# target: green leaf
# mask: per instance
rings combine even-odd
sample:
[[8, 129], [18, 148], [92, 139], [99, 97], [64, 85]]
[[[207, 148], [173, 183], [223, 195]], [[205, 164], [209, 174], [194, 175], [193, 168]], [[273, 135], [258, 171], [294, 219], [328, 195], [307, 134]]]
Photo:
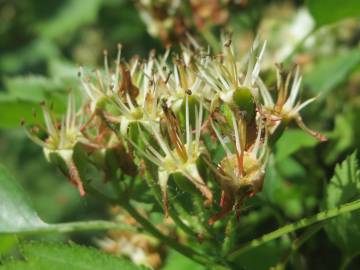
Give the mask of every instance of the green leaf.
[[[313, 197], [313, 194], [311, 194], [304, 183], [298, 183], [291, 181], [290, 182], [287, 176], [286, 178], [276, 165], [273, 156], [269, 159], [269, 163], [266, 172], [263, 190], [261, 194], [265, 199], [273, 204], [278, 206], [285, 214], [285, 215], [294, 219], [301, 217], [304, 213], [305, 209], [305, 200]], [[284, 165], [292, 166], [287, 159], [283, 159], [277, 163]]]
[[[64, 59], [59, 59], [55, 58], [57, 59], [51, 59], [49, 63], [49, 73], [52, 78], [58, 78], [62, 80], [65, 79], [73, 79], [77, 81], [78, 83], [78, 79], [77, 75], [79, 70], [79, 66], [69, 61], [63, 60]], [[89, 71], [85, 66], [85, 72], [92, 71], [89, 67]]]
[[296, 152], [302, 148], [309, 147], [314, 147], [318, 142], [319, 141], [305, 133], [301, 130], [295, 129], [287, 129], [283, 134], [276, 144], [276, 161], [280, 161]]
[[55, 44], [48, 40], [38, 38], [33, 41], [26, 46], [11, 52], [6, 53], [2, 53], [0, 60], [0, 69], [4, 72], [14, 73], [27, 67], [35, 65], [40, 62], [55, 58], [60, 54], [58, 49]]
[[42, 227], [46, 225], [38, 216], [34, 209], [30, 205], [30, 203], [25, 196], [23, 191], [14, 178], [1, 164], [0, 167], [0, 202], [1, 200], [0, 209], [0, 232], [4, 232], [19, 231], [26, 229], [36, 228]]
[[21, 76], [10, 78], [5, 78], [4, 83], [5, 81], [5, 86], [11, 96], [22, 99], [26, 100], [39, 102], [46, 99], [52, 91], [62, 91], [64, 95], [66, 92], [66, 88], [61, 82], [52, 80], [43, 76], [35, 75], [29, 76]]
[[246, 269], [250, 269], [265, 270], [270, 269], [277, 264], [281, 257], [290, 245], [290, 239], [284, 238], [277, 241], [267, 242], [266, 244], [244, 251], [236, 260], [237, 264], [241, 264]]
[[306, 84], [314, 94], [321, 94], [320, 98], [321, 97], [325, 97], [332, 90], [345, 80], [348, 75], [360, 62], [360, 49], [354, 49], [341, 54], [334, 57], [329, 57], [321, 61], [313, 67], [311, 71], [305, 77], [304, 84]]
[[354, 133], [355, 133], [354, 127], [355, 121], [356, 116], [354, 111], [349, 111], [335, 116], [334, 130], [328, 135], [329, 141], [326, 153], [324, 156], [325, 162], [328, 164], [332, 164], [338, 159], [339, 155], [348, 149], [352, 146], [354, 142], [356, 137]]
[[78, 222], [74, 222], [55, 224], [48, 224], [42, 221], [35, 210], [32, 207], [23, 190], [19, 185], [14, 177], [0, 164], [0, 202], [1, 200], [0, 209], [0, 234], [11, 234], [15, 233], [19, 234], [24, 233], [31, 233], [60, 232], [82, 231], [91, 230], [124, 229], [122, 230], [132, 230], [134, 229], [125, 225], [112, 222], [98, 220]]
[[0, 257], [5, 254], [6, 254], [16, 247], [18, 240], [16, 236], [12, 235], [0, 235]]
[[203, 270], [206, 268], [205, 267], [191, 260], [177, 252], [172, 250], [169, 254], [166, 260], [165, 266], [161, 269], [164, 270], [173, 270], [184, 269], [199, 270]]
[[[326, 209], [334, 208], [340, 205], [360, 198], [360, 171], [356, 157], [356, 152], [355, 152], [339, 165], [336, 166], [334, 175], [331, 179], [326, 191], [326, 196], [324, 201], [324, 205]], [[353, 255], [360, 250], [360, 215], [359, 211], [354, 213], [347, 213], [328, 222], [325, 228], [329, 238], [341, 248], [346, 254]]]
[[51, 17], [51, 19], [44, 21], [40, 23], [35, 26], [35, 30], [44, 37], [51, 39], [61, 37], [66, 34], [74, 32], [79, 27], [92, 22], [96, 19], [99, 8], [101, 4], [101, 0], [89, 0], [85, 2], [76, 0], [67, 0], [55, 16]]
[[328, 0], [325, 2], [322, 0], [307, 0], [306, 3], [312, 15], [315, 19], [318, 26], [319, 26], [331, 23], [350, 17], [360, 17], [360, 1], [354, 0], [344, 0], [340, 1], [336, 0]]
[[8, 95], [0, 95], [0, 116], [1, 114], [0, 128], [13, 128], [20, 127], [20, 122], [23, 118], [27, 123], [34, 123], [34, 118], [32, 114], [34, 108], [37, 115], [41, 113], [38, 104], [30, 101], [19, 100], [15, 98]]
[[86, 270], [94, 269], [111, 270], [115, 269], [128, 270], [146, 269], [143, 267], [137, 266], [129, 261], [119, 257], [112, 256], [94, 249], [84, 247], [77, 245], [72, 245], [41, 243], [27, 243], [22, 246], [21, 251], [25, 261], [12, 261], [6, 263], [0, 267], [1, 270], [9, 270], [13, 269], [22, 270]]
[[[66, 108], [66, 99], [67, 93], [66, 89], [68, 89], [72, 82], [68, 81], [66, 82], [70, 85], [66, 85], [63, 81], [51, 79], [41, 76], [17, 76], [19, 77], [7, 78], [4, 80], [6, 89], [5, 93], [0, 93], [0, 114], [2, 118], [0, 122], [0, 128], [10, 128], [19, 127], [20, 121], [24, 120], [29, 124], [43, 122], [42, 113], [39, 104], [40, 101], [45, 101], [49, 104], [52, 104], [53, 110], [56, 114], [61, 114], [65, 112]], [[34, 113], [38, 116], [34, 119]]]
[[[42, 112], [39, 103], [34, 101], [21, 99], [11, 96], [7, 94], [1, 95], [0, 93], [0, 113], [1, 117], [0, 124], [0, 128], [15, 128], [20, 127], [20, 123], [23, 119], [29, 124], [38, 123], [42, 123], [43, 119]], [[65, 95], [54, 95], [46, 100], [51, 102], [53, 104], [54, 112], [57, 114], [62, 114], [65, 110], [66, 103], [65, 102], [66, 98]], [[34, 114], [38, 116], [35, 119]]]

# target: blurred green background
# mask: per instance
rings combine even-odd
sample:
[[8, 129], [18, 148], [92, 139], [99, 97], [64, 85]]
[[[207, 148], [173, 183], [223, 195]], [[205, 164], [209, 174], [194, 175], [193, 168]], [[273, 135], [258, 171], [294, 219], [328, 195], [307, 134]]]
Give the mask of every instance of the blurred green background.
[[[268, 39], [268, 44], [263, 73], [269, 84], [274, 84], [274, 62], [283, 62], [289, 66], [293, 63], [299, 64], [303, 70], [304, 85], [302, 94], [303, 98], [319, 95], [318, 101], [304, 110], [304, 120], [312, 128], [319, 130], [328, 136], [329, 141], [321, 144], [301, 131], [290, 128], [279, 142], [270, 163], [263, 196], [273, 207], [273, 213], [263, 215], [255, 227], [246, 227], [244, 241], [283, 224], [317, 212], [322, 208], [325, 186], [334, 173], [334, 166], [360, 147], [360, 48], [360, 4], [359, 0], [347, 1], [267, 1], [263, 0], [215, 1], [175, 1], [69, 0], [37, 1], [7, 0], [0, 2], [0, 162], [10, 169], [29, 194], [40, 216], [48, 223], [109, 217], [107, 206], [88, 198], [80, 199], [77, 191], [50, 165], [46, 162], [41, 149], [29, 141], [20, 127], [20, 120], [34, 121], [33, 113], [41, 118], [38, 104], [43, 100], [53, 103], [55, 110], [60, 113], [64, 110], [67, 90], [79, 88], [76, 75], [79, 64], [91, 68], [103, 65], [103, 49], [108, 49], [111, 60], [115, 57], [117, 42], [123, 44], [123, 56], [128, 59], [135, 54], [146, 57], [152, 48], [161, 53], [170, 45], [176, 49], [179, 43], [185, 40], [188, 32], [204, 44], [209, 43], [215, 51], [221, 31], [232, 30], [234, 42], [239, 53], [245, 53], [257, 34], [261, 40]], [[336, 269], [340, 262], [341, 252], [335, 243], [322, 231], [305, 244], [302, 251], [307, 260], [308, 269]], [[78, 234], [71, 236], [60, 236], [84, 243], [92, 243], [93, 234]], [[360, 269], [359, 259], [352, 262], [351, 269]], [[269, 260], [275, 256], [266, 249], [263, 256]], [[7, 250], [4, 239], [1, 249]], [[330, 254], [335, 254], [329, 259], [323, 260]], [[252, 269], [262, 269], [254, 265]]]

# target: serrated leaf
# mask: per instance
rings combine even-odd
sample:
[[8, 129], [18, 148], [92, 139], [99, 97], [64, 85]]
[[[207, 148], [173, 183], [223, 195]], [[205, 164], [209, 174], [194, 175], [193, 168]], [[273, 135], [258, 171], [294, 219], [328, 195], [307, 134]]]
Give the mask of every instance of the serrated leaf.
[[46, 243], [29, 243], [23, 245], [21, 250], [25, 260], [21, 262], [17, 261], [9, 262], [0, 267], [1, 270], [8, 270], [12, 269], [23, 270], [83, 270], [91, 270], [95, 269], [110, 270], [116, 269], [127, 270], [134, 270], [145, 269], [144, 267], [140, 267], [135, 265], [129, 261], [124, 259], [106, 254], [94, 249], [76, 245], [52, 244]]
[[301, 130], [295, 129], [287, 129], [281, 137], [276, 144], [276, 161], [280, 161], [285, 158], [288, 157], [302, 148], [310, 147], [314, 147], [318, 142], [319, 141], [305, 133]]
[[306, 3], [312, 15], [316, 21], [318, 26], [319, 26], [331, 23], [350, 17], [360, 17], [360, 2], [356, 0], [344, 0], [340, 1], [336, 0], [327, 0], [326, 3], [322, 0], [307, 0]]
[[[329, 183], [326, 190], [326, 196], [324, 202], [324, 207], [328, 209], [336, 207], [344, 203], [350, 202], [360, 198], [360, 172], [355, 152], [340, 164], [336, 166], [334, 174]], [[353, 255], [360, 250], [360, 212], [354, 212], [352, 213], [346, 213], [329, 221], [325, 228], [329, 238], [336, 244], [346, 253], [350, 255]]]
[[305, 77], [304, 84], [307, 85], [314, 94], [321, 94], [320, 98], [325, 96], [332, 90], [345, 80], [348, 75], [360, 62], [360, 49], [354, 49], [333, 57], [326, 58], [321, 61], [313, 67], [311, 71]]

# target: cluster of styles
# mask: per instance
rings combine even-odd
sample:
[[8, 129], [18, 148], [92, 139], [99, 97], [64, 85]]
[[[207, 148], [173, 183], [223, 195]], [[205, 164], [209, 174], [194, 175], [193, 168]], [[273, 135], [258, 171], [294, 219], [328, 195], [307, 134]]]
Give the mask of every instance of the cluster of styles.
[[[148, 59], [133, 58], [128, 62], [122, 61], [120, 45], [114, 68], [109, 67], [106, 51], [104, 69], [87, 73], [81, 67], [78, 74], [81, 85], [81, 93], [69, 93], [66, 115], [59, 121], [48, 106], [42, 104], [45, 124], [26, 125], [26, 131], [32, 140], [43, 147], [47, 159], [58, 166], [61, 170], [78, 189], [82, 197], [91, 186], [82, 169], [83, 160], [90, 161], [104, 173], [106, 179], [111, 178], [118, 169], [128, 176], [143, 175], [155, 182], [159, 188], [165, 215], [170, 209], [168, 192], [169, 179], [174, 179], [177, 185], [202, 195], [205, 207], [214, 203], [220, 203], [220, 210], [214, 213], [208, 222], [212, 224], [233, 210], [238, 214], [244, 201], [262, 190], [265, 172], [272, 146], [290, 122], [294, 122], [305, 131], [321, 140], [325, 140], [324, 136], [305, 127], [299, 112], [316, 98], [300, 103], [299, 94], [302, 79], [297, 66], [287, 73], [278, 65], [276, 91], [270, 91], [260, 76], [261, 62], [267, 45], [255, 42], [247, 55], [240, 59], [235, 53], [230, 39], [224, 41], [220, 54], [213, 54], [189, 37], [191, 46], [182, 46], [179, 54], [167, 52], [161, 56], [151, 53]], [[75, 97], [82, 97], [80, 110], [76, 107]], [[206, 173], [199, 169], [200, 163], [206, 168]], [[214, 146], [221, 150], [214, 153]], [[209, 181], [209, 174], [214, 181]], [[220, 198], [218, 202], [213, 198]]]

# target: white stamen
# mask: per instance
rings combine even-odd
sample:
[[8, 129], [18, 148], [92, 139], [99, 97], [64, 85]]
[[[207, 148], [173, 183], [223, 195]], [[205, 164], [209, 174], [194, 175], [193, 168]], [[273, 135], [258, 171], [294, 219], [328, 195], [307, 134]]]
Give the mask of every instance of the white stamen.
[[240, 140], [238, 128], [236, 121], [236, 119], [233, 113], [231, 112], [233, 126], [234, 126], [235, 139], [236, 147], [238, 154], [242, 153], [241, 152]]

